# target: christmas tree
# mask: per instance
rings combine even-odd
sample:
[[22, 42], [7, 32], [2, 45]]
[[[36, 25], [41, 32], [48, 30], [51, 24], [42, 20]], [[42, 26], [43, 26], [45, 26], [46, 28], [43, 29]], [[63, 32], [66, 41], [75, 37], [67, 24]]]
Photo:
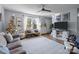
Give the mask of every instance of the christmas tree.
[[10, 34], [14, 33], [15, 26], [14, 23], [14, 16], [11, 16], [10, 21], [8, 24], [7, 31], [8, 32], [12, 33]]

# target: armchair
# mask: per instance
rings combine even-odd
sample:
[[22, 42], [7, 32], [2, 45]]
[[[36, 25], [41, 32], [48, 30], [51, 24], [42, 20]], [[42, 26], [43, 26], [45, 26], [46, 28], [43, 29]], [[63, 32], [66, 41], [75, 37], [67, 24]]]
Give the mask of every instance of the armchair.
[[7, 46], [9, 49], [11, 54], [26, 54], [26, 53], [25, 49], [24, 51], [21, 44], [20, 37], [18, 36], [13, 36], [14, 40], [11, 42], [7, 44]]
[[26, 52], [27, 51], [23, 50], [20, 39], [19, 37], [15, 38], [13, 38], [13, 41], [9, 42], [7, 42], [7, 39], [3, 36], [5, 35], [0, 34], [0, 52], [2, 53], [3, 51], [3, 54], [8, 54], [6, 53], [11, 54], [25, 54]]

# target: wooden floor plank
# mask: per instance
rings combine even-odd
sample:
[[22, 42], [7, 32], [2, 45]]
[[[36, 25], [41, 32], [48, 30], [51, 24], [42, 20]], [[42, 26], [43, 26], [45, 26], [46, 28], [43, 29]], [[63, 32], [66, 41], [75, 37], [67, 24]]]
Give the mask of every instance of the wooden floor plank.
[[[60, 39], [55, 39], [55, 41], [59, 43], [64, 45], [64, 41]], [[43, 36], [48, 38], [52, 40], [53, 38], [50, 34], [47, 34], [43, 35]]]

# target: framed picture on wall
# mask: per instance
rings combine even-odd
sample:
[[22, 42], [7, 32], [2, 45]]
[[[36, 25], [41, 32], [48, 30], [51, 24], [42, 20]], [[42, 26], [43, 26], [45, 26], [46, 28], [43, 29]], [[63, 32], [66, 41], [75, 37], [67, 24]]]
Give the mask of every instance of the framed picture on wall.
[[61, 15], [57, 15], [56, 18], [57, 21], [61, 21]]
[[63, 20], [67, 21], [70, 20], [70, 12], [68, 13], [63, 14]]
[[0, 22], [1, 20], [2, 14], [0, 12]]

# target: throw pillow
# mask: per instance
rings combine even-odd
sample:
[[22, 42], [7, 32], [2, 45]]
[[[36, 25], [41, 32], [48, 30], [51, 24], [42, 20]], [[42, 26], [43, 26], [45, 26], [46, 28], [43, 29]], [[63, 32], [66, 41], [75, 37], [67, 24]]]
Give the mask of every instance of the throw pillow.
[[12, 42], [13, 40], [13, 38], [11, 34], [10, 33], [6, 33], [8, 34], [5, 34], [5, 37], [8, 43]]
[[0, 54], [10, 54], [9, 50], [6, 46], [2, 47], [0, 45]]
[[6, 46], [7, 44], [7, 42], [3, 35], [0, 35], [0, 46]]
[[0, 35], [5, 35], [5, 33], [3, 32], [1, 32]]

